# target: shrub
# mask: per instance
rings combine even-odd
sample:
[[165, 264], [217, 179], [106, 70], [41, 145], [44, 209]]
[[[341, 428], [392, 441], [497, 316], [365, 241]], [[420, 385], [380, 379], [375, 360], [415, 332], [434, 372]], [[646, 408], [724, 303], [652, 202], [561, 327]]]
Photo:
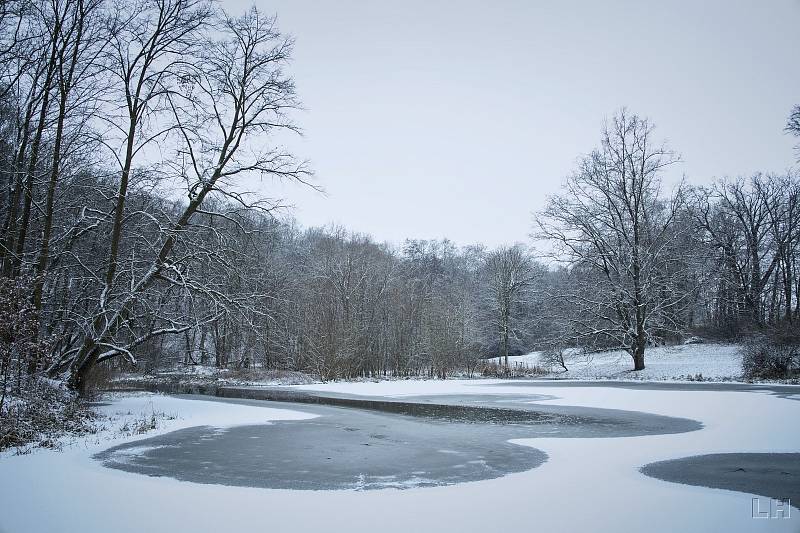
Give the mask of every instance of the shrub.
[[7, 398], [7, 402], [0, 411], [0, 450], [16, 447], [18, 453], [25, 453], [31, 448], [39, 446], [44, 447], [58, 447], [58, 439], [63, 435], [80, 435], [95, 432], [94, 421], [95, 415], [82, 400], [59, 384], [53, 383], [43, 379], [29, 379], [12, 395]]
[[567, 348], [559, 347], [551, 347], [546, 349], [542, 352], [541, 359], [542, 364], [551, 368], [554, 367], [559, 367], [559, 371], [568, 372], [567, 362], [569, 351]]
[[743, 376], [749, 379], [785, 379], [794, 377], [800, 374], [800, 333], [791, 328], [782, 328], [757, 335], [752, 337], [744, 344], [742, 364]]
[[92, 414], [86, 405], [59, 383], [49, 380], [45, 377], [46, 371], [51, 362], [50, 355], [51, 340], [40, 336], [38, 329], [38, 315], [30, 299], [33, 285], [32, 279], [23, 277], [13, 279], [0, 276], [0, 450], [15, 447], [20, 454], [35, 446], [53, 447], [58, 445], [58, 437], [64, 434], [79, 434], [93, 431]]

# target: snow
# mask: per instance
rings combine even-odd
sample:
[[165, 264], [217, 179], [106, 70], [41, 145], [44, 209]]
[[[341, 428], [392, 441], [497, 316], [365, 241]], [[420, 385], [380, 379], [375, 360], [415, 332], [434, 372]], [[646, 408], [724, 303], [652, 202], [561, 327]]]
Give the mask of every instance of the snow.
[[[205, 485], [139, 475], [104, 468], [89, 457], [110, 442], [88, 443], [67, 448], [63, 453], [41, 450], [27, 456], [0, 458], [0, 532], [76, 532], [275, 531], [409, 531], [615, 531], [622, 532], [727, 531], [798, 531], [800, 512], [793, 508], [791, 519], [751, 519], [752, 496], [735, 492], [669, 483], [641, 475], [637, 468], [652, 461], [705, 453], [730, 452], [797, 451], [800, 446], [800, 402], [756, 392], [636, 390], [601, 387], [523, 387], [491, 387], [492, 380], [398, 381], [375, 383], [338, 383], [297, 387], [365, 395], [468, 394], [529, 394], [532, 401], [636, 410], [697, 419], [706, 425], [701, 431], [672, 435], [598, 439], [521, 439], [514, 442], [537, 447], [550, 456], [540, 468], [495, 479], [442, 487], [371, 491], [291, 491]], [[145, 395], [119, 395], [104, 410], [108, 413], [175, 412], [179, 418], [165, 421], [159, 432], [192, 425], [227, 426], [309, 416], [297, 411]]]
[[[98, 406], [98, 412], [116, 422], [117, 426], [133, 423], [143, 417], [162, 414], [172, 418], [172, 420], [160, 418], [163, 425], [156, 430], [143, 434], [142, 438], [150, 437], [164, 432], [203, 425], [211, 426], [222, 429], [238, 426], [267, 423], [278, 420], [296, 420], [316, 417], [313, 415], [290, 410], [244, 405], [230, 405], [212, 401], [191, 400], [151, 393], [141, 392], [139, 393], [112, 393], [103, 398], [109, 404]], [[113, 438], [113, 434], [107, 431], [100, 434], [99, 438]]]
[[[632, 360], [628, 353], [621, 350], [568, 356], [566, 363], [569, 370], [565, 372], [557, 365], [552, 366], [548, 376], [569, 379], [647, 380], [652, 381], [697, 379], [700, 375], [705, 380], [733, 380], [740, 379], [742, 357], [740, 351], [740, 346], [731, 344], [690, 344], [684, 345], [652, 347], [647, 349], [645, 355], [645, 370], [632, 372]], [[548, 365], [542, 362], [542, 352], [533, 352], [525, 355], [509, 357], [509, 364], [513, 367], [530, 368], [541, 367], [548, 371]], [[497, 358], [491, 361], [499, 362]]]

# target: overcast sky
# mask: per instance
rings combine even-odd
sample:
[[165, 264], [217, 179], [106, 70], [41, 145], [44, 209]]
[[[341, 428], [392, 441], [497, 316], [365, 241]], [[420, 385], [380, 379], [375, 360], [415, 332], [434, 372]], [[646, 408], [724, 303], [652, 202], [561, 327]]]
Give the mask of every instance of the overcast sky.
[[[792, 105], [800, 104], [800, 0], [556, 2], [514, 1], [391, 1], [256, 0], [261, 11], [277, 14], [281, 30], [297, 38], [292, 71], [306, 111], [296, 114], [306, 136], [291, 146], [300, 156], [310, 160], [326, 196], [295, 186], [286, 188], [264, 183], [266, 193], [285, 197], [294, 206], [293, 215], [304, 226], [336, 223], [396, 244], [406, 238], [449, 238], [460, 244], [480, 242], [490, 245], [528, 241], [532, 212], [540, 208], [575, 165], [576, 158], [596, 147], [603, 121], [622, 106], [655, 122], [658, 135], [684, 158], [677, 171], [695, 183], [706, 183], [717, 176], [784, 171], [795, 162], [794, 140], [782, 132]], [[222, 0], [229, 11], [240, 11], [252, 3], [244, 0]]]

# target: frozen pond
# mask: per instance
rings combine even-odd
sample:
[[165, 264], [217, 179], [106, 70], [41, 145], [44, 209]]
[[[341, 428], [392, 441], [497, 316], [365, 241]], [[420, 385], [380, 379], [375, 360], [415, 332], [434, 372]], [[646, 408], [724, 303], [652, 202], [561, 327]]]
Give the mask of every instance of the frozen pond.
[[532, 404], [533, 396], [458, 395], [405, 398], [401, 401], [387, 398], [367, 398], [349, 395], [295, 393], [282, 390], [230, 388], [217, 392], [229, 396], [256, 396], [272, 400], [226, 399], [221, 401], [275, 407], [286, 407], [319, 415], [311, 420], [278, 421], [270, 424], [233, 427], [223, 430], [207, 426], [189, 428], [113, 447], [94, 456], [107, 467], [154, 476], [164, 476], [192, 482], [255, 487], [314, 490], [403, 488], [444, 485], [495, 478], [532, 469], [547, 461], [547, 454], [531, 446], [509, 443], [510, 439], [537, 437], [613, 437], [669, 434], [699, 430], [703, 425], [693, 420], [620, 410]]
[[800, 502], [800, 453], [726, 453], [703, 455], [656, 462], [644, 466], [641, 470], [644, 474], [662, 480], [691, 485], [725, 489], [762, 495], [777, 499], [788, 499], [792, 502]]

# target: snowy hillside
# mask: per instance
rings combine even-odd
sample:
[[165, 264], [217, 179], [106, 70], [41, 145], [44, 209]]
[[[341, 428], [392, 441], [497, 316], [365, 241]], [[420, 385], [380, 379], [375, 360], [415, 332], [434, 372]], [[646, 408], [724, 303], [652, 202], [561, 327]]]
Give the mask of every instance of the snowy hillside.
[[621, 379], [644, 380], [675, 380], [698, 379], [701, 375], [704, 380], [739, 380], [741, 375], [741, 359], [740, 346], [731, 344], [692, 344], [649, 348], [645, 355], [646, 369], [633, 373], [631, 357], [624, 351], [601, 352], [568, 356], [565, 362], [569, 370], [564, 372], [558, 365], [550, 365], [543, 362], [541, 352], [534, 352], [521, 356], [509, 357], [509, 364], [516, 368], [529, 368], [540, 367], [549, 372], [547, 376], [568, 379]]

